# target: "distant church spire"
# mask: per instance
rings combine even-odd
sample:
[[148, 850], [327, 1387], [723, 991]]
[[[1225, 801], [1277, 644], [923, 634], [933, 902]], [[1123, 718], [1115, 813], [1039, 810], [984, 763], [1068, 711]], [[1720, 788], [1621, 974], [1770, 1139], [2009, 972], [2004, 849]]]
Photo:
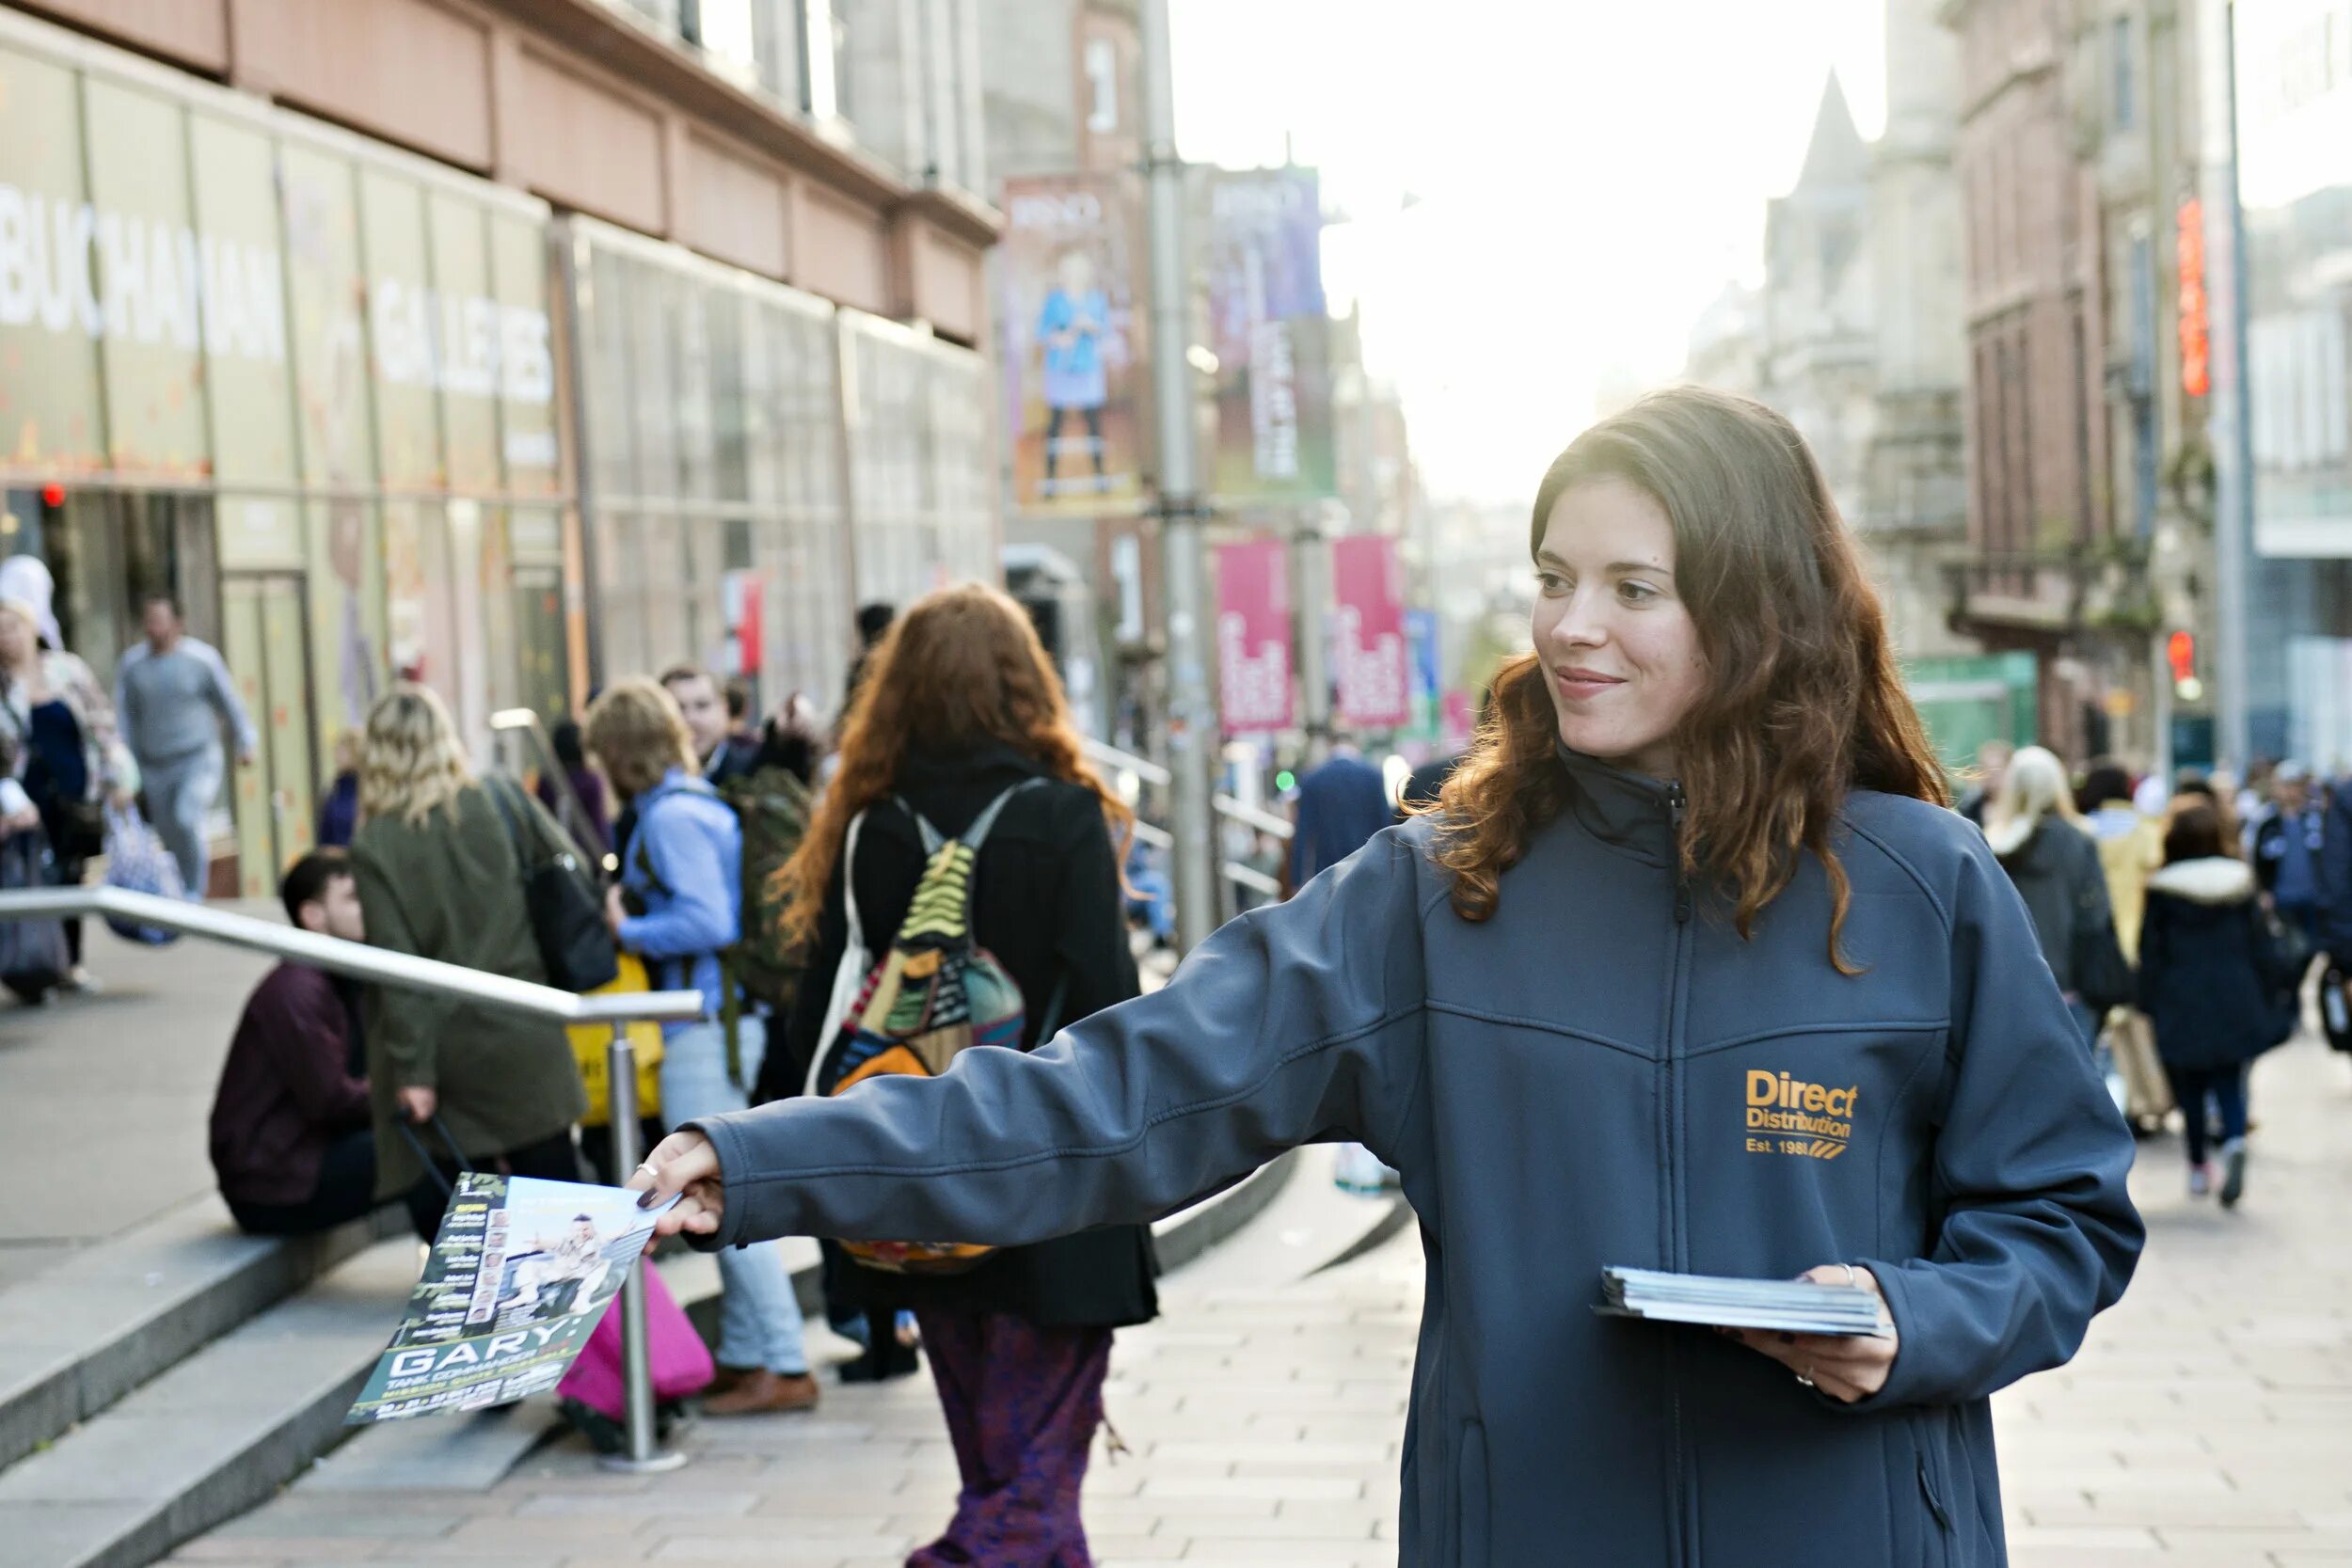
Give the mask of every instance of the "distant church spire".
[[1803, 168], [1795, 188], [1795, 192], [1848, 185], [1867, 179], [1869, 164], [1868, 149], [1858, 132], [1838, 76], [1833, 69], [1822, 95]]

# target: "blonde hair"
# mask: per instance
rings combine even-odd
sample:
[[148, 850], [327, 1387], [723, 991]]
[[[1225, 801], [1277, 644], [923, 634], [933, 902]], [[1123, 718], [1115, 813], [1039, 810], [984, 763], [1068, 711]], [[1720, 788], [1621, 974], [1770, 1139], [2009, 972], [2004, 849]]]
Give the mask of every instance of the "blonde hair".
[[665, 686], [640, 675], [620, 681], [598, 696], [586, 714], [581, 739], [624, 799], [632, 799], [658, 784], [673, 767], [697, 771], [692, 737], [676, 701]]
[[428, 688], [403, 682], [373, 705], [365, 721], [360, 769], [360, 812], [362, 819], [397, 818], [414, 826], [422, 824], [435, 810], [447, 807], [475, 778], [454, 723], [440, 698]]
[[2001, 827], [2020, 842], [2046, 818], [2053, 816], [2074, 824], [2082, 820], [2074, 803], [2071, 784], [2064, 764], [2045, 747], [2030, 746], [2016, 751], [2010, 761], [1998, 793], [1988, 814], [1988, 828]]

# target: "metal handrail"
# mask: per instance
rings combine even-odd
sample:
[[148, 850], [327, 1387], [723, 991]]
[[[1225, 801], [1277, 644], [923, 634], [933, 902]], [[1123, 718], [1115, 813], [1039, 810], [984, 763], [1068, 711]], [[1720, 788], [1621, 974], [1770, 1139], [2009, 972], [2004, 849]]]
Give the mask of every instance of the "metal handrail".
[[449, 962], [374, 947], [184, 900], [107, 887], [0, 890], [0, 920], [96, 916], [167, 929], [290, 959], [348, 977], [459, 999], [519, 1015], [569, 1025], [637, 1021], [672, 1022], [699, 1021], [706, 1015], [699, 990], [581, 995]]
[[[97, 915], [170, 930], [263, 953], [365, 981], [460, 999], [513, 1014], [570, 1025], [601, 1024], [612, 1029], [606, 1058], [612, 1157], [616, 1169], [632, 1170], [639, 1161], [636, 1058], [628, 1025], [635, 1022], [686, 1022], [705, 1018], [703, 996], [693, 990], [585, 996], [453, 963], [382, 949], [180, 899], [102, 886], [0, 891], [0, 920]], [[609, 1467], [642, 1473], [670, 1469], [686, 1463], [683, 1453], [659, 1449], [644, 1307], [644, 1259], [632, 1262], [617, 1305], [621, 1316], [628, 1449], [604, 1461]]]
[[[1147, 760], [1088, 738], [1081, 743], [1087, 756], [1100, 767], [1134, 772], [1139, 779], [1157, 787], [1166, 787], [1172, 778], [1168, 769]], [[1274, 834], [1286, 842], [1294, 835], [1295, 828], [1287, 819], [1249, 807], [1230, 795], [1219, 794], [1213, 797], [1213, 809], [1229, 818]], [[1280, 895], [1279, 880], [1240, 862], [1229, 860], [1222, 863], [1219, 873], [1227, 881], [1271, 897]], [[1136, 837], [1146, 845], [1164, 849], [1173, 846], [1173, 836], [1166, 830], [1138, 818], [1135, 825]]]
[[[1115, 770], [1133, 772], [1141, 782], [1163, 789], [1170, 784], [1172, 776], [1165, 767], [1089, 738], [1082, 741], [1083, 752], [1091, 761]], [[1248, 805], [1232, 795], [1220, 793], [1213, 797], [1214, 811], [1232, 819], [1287, 841], [1295, 835], [1295, 826], [1288, 818]]]

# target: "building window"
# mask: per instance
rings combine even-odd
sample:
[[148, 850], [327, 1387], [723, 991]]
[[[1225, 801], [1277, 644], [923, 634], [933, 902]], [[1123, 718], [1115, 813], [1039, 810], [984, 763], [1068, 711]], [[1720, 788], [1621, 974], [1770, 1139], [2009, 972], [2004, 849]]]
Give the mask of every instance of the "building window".
[[1085, 52], [1085, 71], [1089, 90], [1088, 131], [1094, 134], [1108, 134], [1118, 130], [1120, 123], [1118, 52], [1114, 40], [1097, 37], [1087, 41]]
[[849, 24], [844, 14], [850, 0], [796, 0], [800, 24], [800, 104], [804, 113], [818, 122], [850, 117], [846, 76]]
[[2112, 124], [2117, 131], [2132, 130], [2136, 120], [2135, 84], [2132, 21], [2128, 15], [2113, 17], [2109, 30], [2109, 48], [2112, 87]]

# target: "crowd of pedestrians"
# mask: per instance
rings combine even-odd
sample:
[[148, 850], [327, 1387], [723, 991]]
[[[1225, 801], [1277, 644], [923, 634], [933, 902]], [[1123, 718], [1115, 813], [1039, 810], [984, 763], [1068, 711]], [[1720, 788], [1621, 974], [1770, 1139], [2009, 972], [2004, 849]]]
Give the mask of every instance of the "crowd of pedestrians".
[[[822, 1400], [791, 1279], [771, 1238], [826, 1236], [827, 1317], [866, 1342], [850, 1378], [930, 1370], [960, 1471], [948, 1523], [909, 1568], [1088, 1562], [1079, 1502], [1116, 1333], [1157, 1313], [1151, 1222], [1302, 1142], [1352, 1142], [1415, 1203], [1433, 1259], [1402, 1528], [1420, 1561], [1544, 1561], [1565, 1539], [1608, 1560], [1659, 1561], [1693, 1538], [1720, 1563], [1755, 1563], [1750, 1501], [1804, 1491], [1823, 1559], [1994, 1563], [2001, 1555], [1988, 1395], [2068, 1355], [2131, 1275], [2143, 1233], [2125, 1190], [2131, 1136], [2180, 1131], [2193, 1191], [2235, 1208], [2249, 1183], [2249, 1064], [2293, 1031], [2314, 956], [2352, 957], [2352, 794], [2282, 763], [2245, 788], [2214, 775], [2148, 781], [2104, 761], [2076, 780], [2048, 750], [1989, 745], [1959, 807], [1901, 685], [1876, 597], [1804, 444], [1780, 417], [1744, 400], [1683, 388], [1599, 422], [1546, 473], [1531, 517], [1534, 648], [1497, 673], [1473, 746], [1391, 793], [1381, 769], [1343, 747], [1304, 780], [1279, 900], [1230, 923], [1158, 992], [1141, 997], [1127, 916], [1154, 903], [1131, 810], [1092, 769], [1050, 660], [1025, 611], [993, 588], [943, 588], [899, 613], [866, 606], [842, 709], [828, 721], [798, 695], [758, 720], [746, 691], [692, 664], [615, 681], [553, 733], [555, 765], [537, 788], [478, 773], [441, 700], [406, 683], [378, 700], [337, 760], [336, 838], [285, 871], [286, 918], [309, 931], [578, 990], [616, 984], [627, 955], [654, 988], [698, 990], [704, 1015], [661, 1027], [658, 1146], [629, 1183], [679, 1197], [659, 1228], [717, 1251], [722, 1291], [711, 1416], [792, 1415]], [[428, 1239], [461, 1168], [578, 1180], [590, 1096], [560, 1027], [283, 964], [253, 992], [230, 1046], [210, 1127], [220, 1190], [244, 1228], [294, 1234], [397, 1201]], [[40, 827], [71, 867], [76, 823], [143, 795], [193, 890], [228, 743], [253, 743], [221, 659], [157, 599], [109, 699], [0, 571], [0, 826]], [[1684, 1332], [1595, 1316], [1592, 1280], [1616, 1263], [1852, 1286], [1877, 1306], [1876, 1336]], [[549, 928], [548, 878], [583, 898], [591, 930]]]
[[2352, 882], [2329, 875], [2329, 846], [2352, 831], [2352, 784], [2326, 792], [2293, 760], [2262, 770], [2249, 785], [2191, 770], [2171, 781], [2137, 780], [2114, 761], [2096, 761], [2075, 784], [2053, 752], [2033, 747], [1989, 753], [1999, 782], [1985, 798], [1983, 831], [2028, 911], [2047, 964], [2130, 1125], [2143, 1136], [2161, 1133], [2178, 1117], [2191, 1194], [2234, 1209], [2248, 1190], [2250, 1064], [2294, 1034], [2315, 969], [2323, 1017], [2343, 1016], [2343, 964], [2352, 954]]

